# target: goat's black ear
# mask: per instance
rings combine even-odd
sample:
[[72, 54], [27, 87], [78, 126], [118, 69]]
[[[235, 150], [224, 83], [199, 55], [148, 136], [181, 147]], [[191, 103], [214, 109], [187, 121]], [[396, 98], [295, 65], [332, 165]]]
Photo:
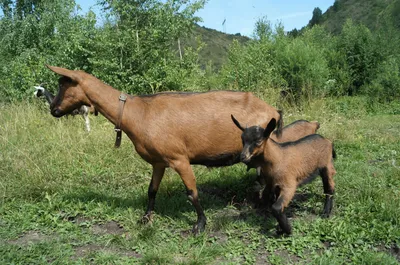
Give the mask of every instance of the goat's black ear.
[[237, 127], [241, 130], [244, 131], [244, 129], [239, 122], [235, 119], [233, 115], [231, 113], [231, 116], [232, 120]]
[[276, 121], [273, 117], [265, 129], [263, 134], [264, 138], [268, 138], [272, 132], [276, 127]]

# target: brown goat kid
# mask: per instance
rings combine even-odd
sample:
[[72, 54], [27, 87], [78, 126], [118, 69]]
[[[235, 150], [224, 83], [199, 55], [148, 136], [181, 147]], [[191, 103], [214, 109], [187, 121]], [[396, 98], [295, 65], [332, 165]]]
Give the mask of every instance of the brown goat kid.
[[[278, 138], [276, 130], [271, 135], [271, 137], [274, 141], [282, 143], [285, 142], [290, 142], [298, 140], [308, 135], [315, 134], [320, 127], [319, 122], [315, 121], [310, 122], [306, 120], [297, 120], [288, 125], [284, 126], [281, 133], [281, 134]], [[268, 196], [262, 196], [262, 193], [265, 188], [266, 183], [265, 178], [261, 173], [261, 172], [257, 172], [257, 179], [255, 187], [257, 188], [255, 191], [254, 198], [256, 202], [264, 204], [268, 203]], [[262, 168], [257, 168], [258, 171]], [[258, 200], [263, 199], [262, 202]]]
[[[193, 228], [194, 233], [205, 230], [206, 218], [200, 205], [197, 192], [195, 176], [190, 164], [198, 164], [211, 167], [231, 165], [240, 162], [240, 155], [242, 148], [240, 133], [233, 124], [230, 117], [231, 112], [242, 119], [246, 118], [248, 125], [256, 125], [266, 126], [272, 118], [279, 120], [278, 131], [282, 125], [281, 113], [249, 92], [215, 91], [204, 93], [162, 93], [146, 96], [128, 96], [122, 115], [120, 128], [124, 131], [133, 143], [138, 154], [153, 167], [152, 177], [148, 191], [148, 207], [142, 220], [146, 222], [150, 220], [154, 209], [156, 195], [166, 167], [170, 167], [178, 173], [186, 187], [188, 197], [197, 211], [197, 221]], [[51, 106], [51, 112], [53, 116], [60, 117], [80, 106], [91, 104], [112, 123], [116, 125], [119, 114], [119, 97], [121, 92], [102, 82], [93, 76], [82, 71], [75, 71], [57, 67], [47, 66], [53, 71], [62, 76], [59, 80], [59, 90]]]
[[324, 192], [326, 195], [323, 215], [327, 217], [330, 215], [333, 203], [334, 185], [333, 177], [336, 173], [333, 163], [333, 160], [336, 156], [332, 143], [328, 140], [317, 134], [310, 135], [293, 142], [279, 143], [273, 140], [270, 136], [276, 126], [276, 122], [273, 118], [266, 128], [256, 126], [245, 128], [232, 116], [232, 120], [239, 129], [243, 131], [242, 135], [243, 149], [241, 156], [241, 160], [246, 163], [252, 162], [257, 166], [261, 166], [263, 172], [267, 183], [265, 194], [269, 194], [272, 205], [272, 213], [277, 220], [282, 231], [287, 234], [291, 234], [291, 227], [285, 214], [284, 210], [288, 205], [295, 194], [296, 189], [298, 185], [311, 180], [319, 174], [322, 178]]

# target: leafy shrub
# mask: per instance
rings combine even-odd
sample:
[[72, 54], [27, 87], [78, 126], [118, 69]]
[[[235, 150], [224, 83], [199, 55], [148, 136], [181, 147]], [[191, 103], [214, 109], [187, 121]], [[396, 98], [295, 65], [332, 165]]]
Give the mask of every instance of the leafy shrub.
[[328, 80], [329, 75], [329, 71], [327, 63], [321, 51], [311, 44], [307, 43], [301, 38], [296, 38], [280, 49], [276, 51], [277, 55], [276, 56], [277, 64], [281, 75], [286, 82], [289, 88], [293, 91], [295, 99], [299, 100], [303, 96], [307, 98], [311, 98], [315, 96], [320, 96], [325, 94], [324, 87], [325, 82]]
[[396, 100], [400, 100], [400, 60], [395, 57], [391, 57], [386, 61], [379, 65], [377, 72], [376, 78], [370, 84], [365, 87], [366, 92], [369, 97], [371, 103], [377, 102], [382, 103], [389, 103]]

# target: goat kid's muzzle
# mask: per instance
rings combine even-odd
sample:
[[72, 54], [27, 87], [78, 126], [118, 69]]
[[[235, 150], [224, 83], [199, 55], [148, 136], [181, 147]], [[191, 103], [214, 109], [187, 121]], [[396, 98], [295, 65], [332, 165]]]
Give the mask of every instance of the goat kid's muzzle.
[[245, 154], [247, 153], [241, 153], [240, 158], [241, 162], [242, 162], [246, 164], [248, 164], [251, 160], [251, 155]]

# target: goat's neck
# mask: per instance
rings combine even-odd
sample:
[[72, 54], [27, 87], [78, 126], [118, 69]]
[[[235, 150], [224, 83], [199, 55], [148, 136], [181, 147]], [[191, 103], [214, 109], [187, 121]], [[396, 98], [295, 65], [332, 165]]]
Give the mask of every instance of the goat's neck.
[[54, 98], [54, 95], [48, 91], [47, 90], [43, 90], [45, 91], [43, 92], [47, 102], [50, 104], [51, 104]]
[[[119, 97], [121, 92], [102, 82], [94, 77], [89, 77], [83, 82], [82, 87], [87, 97], [90, 102], [95, 108], [97, 110], [111, 122], [116, 125], [119, 116], [120, 108]], [[121, 123], [121, 127], [126, 133], [127, 127], [127, 120], [135, 122], [136, 117], [141, 117], [142, 109], [141, 111], [142, 106], [140, 98], [134, 97], [128, 97], [124, 107], [122, 119]]]

